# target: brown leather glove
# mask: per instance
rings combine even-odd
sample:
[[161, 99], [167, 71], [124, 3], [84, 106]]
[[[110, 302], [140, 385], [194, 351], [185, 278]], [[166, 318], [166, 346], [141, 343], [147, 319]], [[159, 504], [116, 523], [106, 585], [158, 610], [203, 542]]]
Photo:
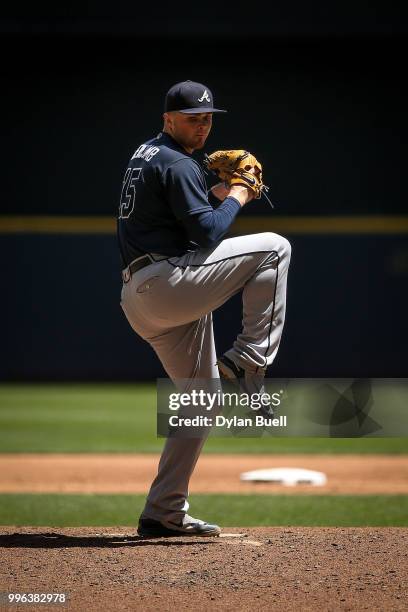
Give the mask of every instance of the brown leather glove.
[[264, 186], [262, 176], [262, 166], [255, 156], [244, 150], [225, 150], [220, 151], [216, 151], [210, 155], [205, 156], [204, 163], [208, 170], [213, 172], [230, 186], [235, 185], [243, 185], [253, 192], [255, 198], [259, 199], [262, 194], [262, 190]]

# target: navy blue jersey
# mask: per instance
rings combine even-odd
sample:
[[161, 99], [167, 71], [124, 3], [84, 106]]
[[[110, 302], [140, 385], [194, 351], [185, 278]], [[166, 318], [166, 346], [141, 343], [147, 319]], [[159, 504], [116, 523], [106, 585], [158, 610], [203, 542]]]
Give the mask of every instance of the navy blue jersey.
[[198, 162], [168, 134], [161, 132], [157, 137], [139, 146], [130, 160], [124, 176], [120, 202], [117, 228], [119, 245], [124, 264], [127, 265], [142, 253], [152, 252], [172, 256], [181, 255], [188, 251], [208, 246], [220, 240], [228, 230], [241, 206], [235, 198], [228, 197], [215, 210], [209, 203], [204, 172]]

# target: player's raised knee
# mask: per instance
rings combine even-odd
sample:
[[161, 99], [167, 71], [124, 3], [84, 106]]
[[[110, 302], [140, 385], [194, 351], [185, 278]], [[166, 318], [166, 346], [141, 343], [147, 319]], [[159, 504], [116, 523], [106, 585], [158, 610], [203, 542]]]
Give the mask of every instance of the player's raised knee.
[[281, 236], [279, 236], [280, 240], [280, 253], [285, 256], [289, 258], [290, 258], [292, 249], [291, 244], [285, 237]]
[[289, 241], [284, 237], [278, 234], [271, 232], [266, 232], [261, 234], [265, 247], [272, 252], [277, 252], [280, 257], [290, 257], [291, 253], [291, 245]]

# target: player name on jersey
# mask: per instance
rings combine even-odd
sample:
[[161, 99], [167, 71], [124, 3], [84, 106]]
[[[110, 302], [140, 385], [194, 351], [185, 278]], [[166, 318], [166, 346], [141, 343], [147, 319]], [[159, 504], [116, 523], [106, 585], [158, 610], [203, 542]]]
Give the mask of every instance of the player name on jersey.
[[160, 148], [155, 146], [150, 146], [146, 144], [141, 144], [137, 149], [133, 155], [131, 159], [141, 158], [148, 162], [159, 152]]

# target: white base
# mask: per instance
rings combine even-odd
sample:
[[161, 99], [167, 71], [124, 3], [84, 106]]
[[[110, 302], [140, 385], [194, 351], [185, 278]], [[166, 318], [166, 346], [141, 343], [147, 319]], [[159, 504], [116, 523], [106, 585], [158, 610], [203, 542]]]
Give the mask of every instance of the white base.
[[261, 469], [242, 473], [240, 477], [241, 481], [264, 482], [273, 482], [281, 484], [285, 486], [294, 486], [302, 484], [306, 484], [316, 486], [322, 486], [327, 483], [327, 478], [324, 473], [312, 470], [297, 468], [273, 468], [271, 469]]

